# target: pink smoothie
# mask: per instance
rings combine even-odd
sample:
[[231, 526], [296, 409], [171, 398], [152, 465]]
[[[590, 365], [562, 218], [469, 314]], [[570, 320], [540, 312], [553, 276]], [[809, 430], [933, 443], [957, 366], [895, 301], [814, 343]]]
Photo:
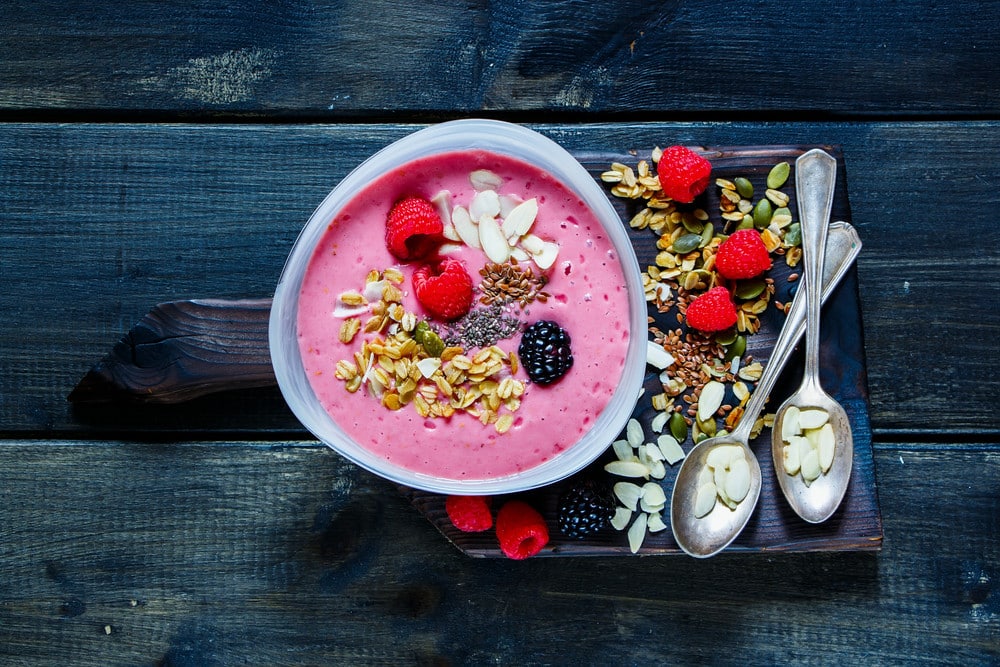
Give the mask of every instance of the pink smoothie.
[[[333, 419], [360, 445], [395, 464], [419, 473], [457, 480], [479, 480], [506, 476], [537, 466], [578, 442], [607, 404], [622, 374], [629, 337], [629, 310], [625, 278], [614, 247], [598, 220], [573, 192], [546, 173], [520, 160], [484, 151], [458, 151], [416, 160], [388, 172], [356, 195], [331, 222], [309, 262], [300, 294], [297, 325], [302, 358], [313, 390]], [[403, 305], [422, 318], [428, 317], [412, 293], [410, 277], [418, 264], [399, 262], [385, 246], [385, 221], [392, 204], [405, 195], [418, 195], [430, 199], [443, 190], [451, 192], [454, 203], [467, 205], [475, 193], [468, 175], [476, 169], [487, 169], [504, 179], [497, 192], [538, 200], [538, 215], [531, 232], [560, 246], [557, 260], [546, 272], [548, 300], [510, 309], [525, 325], [544, 319], [555, 321], [571, 335], [574, 365], [562, 379], [548, 386], [533, 385], [521, 367], [515, 377], [527, 384], [513, 426], [505, 434], [461, 411], [448, 418], [422, 418], [412, 404], [392, 412], [366, 391], [348, 392], [334, 373], [338, 360], [351, 359], [366, 334], [358, 334], [350, 344], [341, 343], [338, 336], [343, 318], [336, 315], [338, 294], [363, 288], [368, 272], [397, 266], [405, 276]], [[453, 256], [463, 260], [476, 285], [480, 280], [479, 269], [489, 262], [482, 250], [464, 246]], [[518, 333], [496, 345], [515, 352], [521, 337]]]

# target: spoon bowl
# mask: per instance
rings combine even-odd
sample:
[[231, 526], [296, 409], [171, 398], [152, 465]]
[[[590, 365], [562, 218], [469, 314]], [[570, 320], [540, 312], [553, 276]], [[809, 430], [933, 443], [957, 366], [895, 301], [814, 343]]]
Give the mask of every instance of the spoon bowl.
[[[754, 512], [761, 491], [762, 477], [759, 462], [745, 439], [736, 438], [738, 429], [733, 434], [706, 439], [694, 447], [688, 454], [679, 470], [672, 497], [670, 520], [675, 539], [686, 553], [697, 558], [706, 558], [717, 553], [726, 547], [740, 534]], [[742, 448], [750, 468], [750, 488], [745, 498], [732, 509], [722, 502], [717, 500], [713, 509], [707, 515], [697, 518], [695, 508], [699, 475], [707, 464], [707, 458], [714, 448], [726, 445], [736, 445]]]
[[[778, 484], [792, 509], [806, 522], [815, 523], [826, 521], [838, 508], [845, 494], [850, 478], [853, 461], [853, 437], [847, 414], [839, 403], [823, 390], [819, 377], [819, 342], [822, 275], [836, 172], [836, 160], [817, 148], [804, 154], [796, 162], [797, 191], [802, 193], [798, 201], [803, 244], [804, 283], [795, 301], [805, 300], [806, 308], [806, 353], [804, 379], [799, 389], [788, 398], [777, 411], [772, 433], [772, 456]], [[795, 439], [800, 430], [789, 415], [791, 408], [825, 410], [832, 432], [825, 434], [828, 442], [833, 437], [832, 463], [827, 454], [822, 471], [817, 462], [824, 457], [817, 444], [815, 452], [805, 440]], [[803, 465], [809, 456], [815, 457], [808, 467]]]
[[[851, 474], [853, 461], [853, 437], [847, 413], [839, 403], [821, 390], [818, 392], [809, 387], [804, 387], [791, 396], [781, 407], [776, 415], [772, 433], [772, 452], [778, 484], [789, 504], [802, 519], [810, 523], [820, 523], [826, 521], [838, 508], [845, 494]], [[784, 468], [784, 443], [781, 435], [788, 407], [792, 406], [818, 408], [827, 412], [834, 433], [835, 449], [831, 468], [807, 485], [801, 472], [794, 475], [787, 473]]]

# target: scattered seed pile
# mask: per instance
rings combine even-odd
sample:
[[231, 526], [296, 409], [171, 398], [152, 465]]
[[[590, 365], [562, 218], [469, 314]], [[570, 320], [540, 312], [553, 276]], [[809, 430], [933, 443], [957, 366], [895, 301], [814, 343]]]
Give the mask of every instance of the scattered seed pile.
[[[715, 267], [719, 247], [728, 236], [741, 229], [757, 229], [769, 254], [794, 268], [801, 259], [801, 232], [788, 207], [790, 198], [783, 190], [792, 169], [786, 161], [775, 165], [763, 180], [763, 194], [758, 196], [751, 178], [715, 179], [720, 211], [711, 216], [702, 205], [703, 196], [688, 204], [677, 203], [663, 194], [655, 171], [663, 151], [656, 148], [648, 160], [640, 160], [635, 168], [615, 161], [601, 176], [613, 195], [630, 201], [635, 210], [629, 221], [630, 228], [649, 231], [657, 252], [653, 263], [641, 275], [647, 304], [660, 318], [648, 317], [650, 344], [658, 352], [649, 359], [660, 371], [661, 392], [645, 396], [658, 415], [645, 427], [651, 434], [638, 439], [656, 441], [665, 428], [678, 444], [692, 443], [733, 430], [752, 391], [750, 384], [761, 378], [762, 366], [746, 354], [747, 338], [760, 331], [760, 315], [770, 306], [775, 290], [774, 280], [766, 275], [744, 280], [724, 280]], [[737, 306], [737, 322], [731, 329], [711, 335], [687, 327], [685, 315], [691, 302], [701, 294], [723, 284], [730, 290]], [[628, 515], [620, 511], [614, 524], [620, 530], [627, 528], [632, 552], [638, 551], [646, 531], [635, 528], [639, 522], [659, 528], [658, 508], [648, 504], [644, 513], [631, 496], [618, 497]], [[632, 465], [643, 460], [620, 449], [610, 472], [619, 476], [648, 478], [651, 465]], [[757, 419], [755, 433], [774, 423], [772, 414]], [[666, 327], [656, 323], [672, 316], [677, 325]], [[786, 313], [791, 304], [775, 303], [775, 307]]]

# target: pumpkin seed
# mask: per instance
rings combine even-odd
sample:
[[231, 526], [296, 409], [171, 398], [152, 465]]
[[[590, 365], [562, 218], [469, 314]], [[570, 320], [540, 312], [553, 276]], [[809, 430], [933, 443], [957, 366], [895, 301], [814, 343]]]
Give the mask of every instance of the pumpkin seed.
[[711, 242], [714, 235], [714, 225], [711, 223], [706, 223], [703, 228], [701, 234], [701, 240], [698, 247], [703, 248], [707, 246]]
[[727, 347], [725, 355], [726, 361], [731, 361], [733, 358], [742, 356], [746, 350], [746, 337], [742, 335], [738, 335], [733, 343]]
[[729, 329], [715, 335], [715, 341], [721, 345], [726, 346], [731, 345], [736, 339], [737, 335], [734, 329]]
[[765, 229], [769, 224], [773, 213], [773, 209], [771, 203], [768, 199], [764, 198], [759, 201], [756, 205], [753, 212], [753, 224], [758, 229]]
[[742, 220], [737, 227], [738, 230], [746, 229], [750, 229], [754, 228], [754, 220], [753, 216], [749, 214], [743, 215]]
[[737, 287], [735, 291], [735, 295], [738, 299], [745, 300], [753, 299], [758, 296], [766, 289], [767, 283], [762, 279], [753, 279], [742, 281]]
[[687, 231], [693, 234], [701, 234], [705, 225], [692, 216], [684, 216], [682, 220], [682, 224]]
[[800, 223], [791, 223], [786, 229], [783, 238], [784, 245], [791, 247], [801, 245], [801, 227]]
[[681, 235], [671, 246], [671, 251], [677, 254], [686, 254], [698, 248], [701, 244], [702, 238], [699, 234], [692, 234]]
[[774, 189], [782, 187], [785, 183], [789, 175], [790, 169], [790, 165], [786, 160], [775, 165], [770, 171], [766, 180], [766, 184], [768, 188]]
[[751, 182], [747, 178], [741, 177], [737, 177], [734, 181], [736, 191], [743, 197], [747, 199], [752, 198], [754, 190]]
[[679, 442], [684, 442], [687, 438], [688, 432], [687, 425], [682, 415], [678, 412], [673, 412], [670, 417], [669, 422], [669, 429], [672, 436]]

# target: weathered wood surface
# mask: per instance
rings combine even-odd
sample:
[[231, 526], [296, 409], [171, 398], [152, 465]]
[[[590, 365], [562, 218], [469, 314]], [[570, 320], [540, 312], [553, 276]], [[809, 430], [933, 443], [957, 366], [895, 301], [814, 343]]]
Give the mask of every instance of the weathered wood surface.
[[0, 519], [0, 663], [23, 665], [87, 665], [568, 664], [780, 664], [805, 661], [815, 664], [900, 664], [929, 661], [967, 665], [995, 664], [1000, 658], [1000, 597], [997, 592], [1000, 523], [995, 486], [959, 483], [972, 469], [983, 480], [1000, 479], [1000, 456], [995, 450], [921, 442], [878, 447], [876, 460], [883, 492], [886, 538], [882, 553], [721, 555], [707, 562], [684, 558], [586, 558], [515, 561], [470, 559], [449, 545], [385, 482], [357, 470], [325, 448], [301, 442], [63, 442], [11, 440], [3, 443], [3, 513]]
[[1000, 109], [1000, 91], [992, 64], [1000, 60], [1000, 43], [995, 38], [998, 1], [806, 2], [793, 4], [748, 0], [737, 3], [625, 0], [610, 2], [524, 0], [428, 3], [417, 0], [352, 2], [307, 0], [169, 3], [49, 1], [4, 3], [0, 42], [0, 111], [25, 120], [39, 110], [56, 119], [64, 109], [120, 118], [153, 113], [303, 118], [388, 117], [400, 112], [447, 116], [480, 111], [642, 114], [656, 111], [702, 118], [706, 112], [768, 121], [797, 111], [815, 114], [980, 114]]
[[[995, 211], [1000, 209], [1000, 84], [997, 0], [787, 3], [512, 1], [457, 3], [379, 2], [91, 3], [5, 2], [0, 17], [0, 189], [0, 663], [16, 665], [587, 664], [997, 664], [1000, 660], [1000, 424], [995, 409], [1000, 292]], [[600, 154], [675, 142], [698, 145], [837, 144], [845, 151], [853, 221], [866, 244], [858, 269], [884, 539], [881, 553], [723, 554], [707, 562], [683, 558], [469, 559], [447, 543], [397, 491], [309, 440], [273, 388], [250, 389], [203, 397], [179, 406], [72, 406], [64, 399], [80, 377], [156, 303], [179, 299], [268, 297], [298, 230], [331, 187], [363, 158], [424, 122], [474, 114], [529, 122], [572, 150]]]
[[[414, 126], [205, 126], [0, 124], [0, 318], [0, 431], [11, 433], [206, 432], [303, 433], [274, 389], [249, 390], [168, 409], [73, 409], [65, 398], [82, 375], [156, 303], [177, 299], [270, 297], [292, 242], [316, 205], [363, 157], [413, 130]], [[668, 142], [709, 145], [808, 143], [841, 145], [846, 162], [852, 220], [866, 243], [858, 267], [874, 431], [896, 436], [931, 431], [937, 439], [997, 439], [1000, 429], [995, 410], [996, 332], [1000, 326], [1000, 272], [992, 211], [1000, 209], [1000, 123], [967, 123], [785, 124], [590, 124], [574, 126], [534, 126], [582, 156], [632, 150], [640, 152]]]

